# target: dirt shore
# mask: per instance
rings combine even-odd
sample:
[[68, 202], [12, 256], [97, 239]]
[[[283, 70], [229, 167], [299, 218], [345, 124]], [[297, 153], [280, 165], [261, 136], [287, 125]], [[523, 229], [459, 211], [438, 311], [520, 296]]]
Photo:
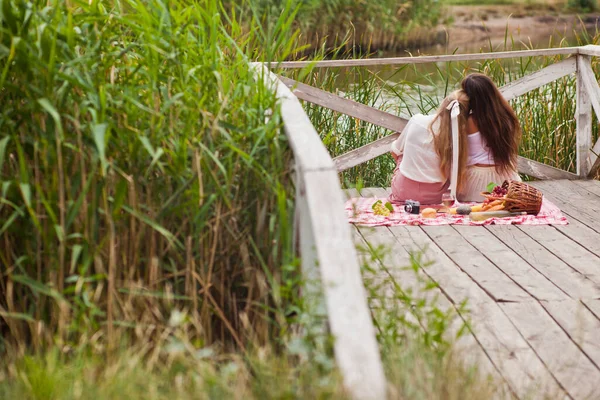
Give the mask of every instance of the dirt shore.
[[454, 6], [447, 9], [447, 17], [450, 23], [440, 29], [448, 38], [445, 46], [449, 52], [457, 48], [461, 51], [477, 51], [482, 48], [489, 49], [490, 43], [495, 49], [503, 46], [507, 34], [509, 42], [513, 41], [521, 47], [556, 47], [562, 38], [574, 38], [577, 32], [581, 32], [585, 28], [592, 36], [600, 26], [600, 14], [579, 16], [570, 14], [564, 14], [552, 9], [530, 9], [520, 6]]

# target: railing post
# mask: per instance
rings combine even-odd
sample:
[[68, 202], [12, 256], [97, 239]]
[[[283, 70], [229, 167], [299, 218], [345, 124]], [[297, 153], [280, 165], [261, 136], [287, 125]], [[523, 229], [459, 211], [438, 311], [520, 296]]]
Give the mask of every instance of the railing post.
[[583, 178], [587, 178], [591, 168], [590, 151], [592, 144], [592, 107], [589, 94], [586, 88], [582, 70], [583, 70], [582, 64], [589, 61], [590, 56], [584, 55], [577, 55], [577, 69], [576, 92], [576, 120], [577, 174]]

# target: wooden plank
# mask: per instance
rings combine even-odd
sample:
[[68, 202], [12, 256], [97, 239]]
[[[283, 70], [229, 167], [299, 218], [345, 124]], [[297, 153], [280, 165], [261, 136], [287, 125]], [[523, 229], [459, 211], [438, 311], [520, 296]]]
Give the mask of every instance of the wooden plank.
[[600, 321], [583, 303], [573, 300], [565, 301], [541, 302], [542, 305], [551, 316], [561, 327], [578, 347], [587, 355], [597, 368], [600, 366], [600, 343], [597, 336], [600, 332]]
[[589, 94], [584, 83], [585, 66], [585, 62], [584, 58], [588, 58], [590, 56], [578, 55], [577, 60], [578, 69], [577, 74], [577, 79], [576, 92], [577, 97], [576, 118], [577, 125], [576, 130], [577, 156], [577, 174], [583, 177], [587, 177], [591, 170], [592, 165], [590, 155], [590, 150], [592, 146], [592, 106]]
[[589, 299], [600, 298], [600, 285], [596, 284], [580, 273], [574, 270], [560, 259], [522, 231], [517, 226], [509, 225], [491, 225], [486, 227], [487, 229], [513, 251], [529, 263], [529, 264], [566, 293], [573, 299], [579, 299], [584, 298]]
[[333, 159], [336, 169], [340, 172], [361, 164], [382, 155], [390, 152], [391, 144], [399, 137], [400, 133], [395, 133], [363, 146], [357, 149], [348, 152]]
[[595, 299], [593, 300], [582, 300], [582, 304], [583, 302], [587, 308], [599, 319], [600, 319], [600, 300]]
[[[442, 290], [454, 304], [459, 304], [465, 300], [469, 300], [470, 304], [492, 301], [492, 298], [476, 284], [435, 244], [419, 226], [396, 226], [388, 228], [396, 239], [396, 246], [408, 253], [413, 252], [420, 252], [424, 254], [427, 266], [424, 271]], [[389, 191], [382, 188], [368, 188], [363, 191], [367, 196], [373, 196], [381, 198], [388, 196]]]
[[567, 213], [597, 232], [600, 231], [600, 216], [597, 212], [600, 206], [600, 198], [586, 189], [574, 182], [561, 180], [562, 181], [544, 181], [530, 182], [531, 185], [541, 190], [547, 198], [556, 204]]
[[600, 257], [600, 234], [566, 213], [569, 220], [569, 224], [565, 226], [556, 226], [557, 230], [595, 255]]
[[538, 71], [527, 75], [500, 88], [501, 92], [507, 101], [511, 100], [528, 92], [550, 83], [565, 76], [573, 73], [577, 71], [576, 57], [570, 57], [562, 61], [550, 65]]
[[[568, 217], [569, 224], [565, 226], [556, 226], [556, 229], [597, 256], [600, 256], [600, 233], [587, 226], [595, 224], [589, 220], [589, 213], [594, 211], [589, 210], [590, 204], [585, 203], [580, 208], [580, 200], [574, 202], [572, 197], [567, 194], [572, 190], [568, 187], [563, 187], [560, 185], [567, 185], [563, 181], [559, 182], [546, 181], [542, 182], [529, 182], [533, 185], [543, 190], [546, 197], [559, 207], [564, 214]], [[593, 210], [597, 203], [592, 201], [591, 206]], [[581, 180], [573, 183], [579, 184], [579, 182], [592, 182], [590, 181]]]
[[545, 180], [554, 179], [582, 179], [579, 175], [550, 166], [544, 164], [521, 156], [518, 156], [518, 171], [523, 174], [539, 179]]
[[[475, 337], [492, 361], [500, 371], [520, 399], [537, 399], [564, 398], [565, 394], [545, 366], [496, 303], [481, 303], [471, 311], [471, 319]], [[520, 304], [518, 303], [505, 303], [509, 304]]]
[[459, 233], [450, 226], [423, 226], [422, 229], [444, 252], [451, 259], [483, 289], [496, 301], [523, 301], [532, 300], [531, 296], [520, 287], [463, 238]]
[[486, 229], [481, 227], [465, 226], [454, 226], [454, 228], [462, 237], [515, 282], [532, 296], [539, 300], [561, 300], [568, 299], [568, 296], [556, 286], [546, 277], [534, 268], [533, 268], [510, 247], [506, 245]]
[[[482, 346], [487, 357], [506, 379], [515, 392], [522, 398], [544, 398], [546, 394], [564, 394], [540, 361], [519, 335], [491, 298], [462, 271], [455, 264], [420, 227], [414, 226], [389, 227], [401, 246], [407, 251], [424, 250], [426, 255], [425, 261], [428, 265], [423, 270], [441, 289], [453, 303], [458, 304], [468, 297], [468, 308], [472, 311], [465, 316], [471, 321], [478, 346], [474, 347], [470, 335], [459, 343], [460, 348], [472, 348], [477, 349]], [[368, 188], [365, 195], [383, 197], [389, 192], [384, 189]], [[481, 353], [473, 359], [482, 360]], [[490, 371], [488, 365], [484, 371]]]
[[[434, 289], [438, 305], [442, 311], [446, 311], [451, 307], [458, 311], [452, 304], [459, 305], [465, 300], [469, 299], [468, 306], [476, 307], [481, 302], [493, 303], [493, 300], [451, 261], [419, 227], [398, 226], [388, 228], [395, 238], [395, 242], [386, 237], [388, 246], [394, 249], [395, 257], [400, 255], [402, 261], [409, 260], [411, 252], [425, 251], [422, 270], [430, 280], [438, 285], [438, 289]], [[500, 386], [500, 393], [497, 393], [498, 398], [504, 398], [510, 392], [501, 374], [476, 340], [472, 333], [466, 333], [455, 341], [454, 347], [462, 361], [469, 365], [476, 365], [479, 372], [483, 375], [491, 376]], [[453, 321], [447, 332], [451, 335], [447, 340], [455, 340], [456, 335], [463, 324], [469, 320], [468, 313]], [[381, 198], [387, 196], [388, 190], [380, 188], [367, 188], [362, 192], [366, 197], [375, 196]], [[377, 227], [376, 231], [389, 230], [384, 227]], [[395, 262], [398, 266], [402, 263]], [[376, 243], [369, 240], [371, 244]]]
[[[369, 305], [372, 312], [381, 308], [396, 307], [397, 296], [406, 293], [410, 295], [418, 293], [421, 287], [414, 273], [406, 268], [410, 263], [408, 254], [393, 252], [394, 239], [386, 228], [379, 228], [355, 227], [355, 242], [362, 265], [363, 281], [369, 297]], [[421, 322], [412, 314], [408, 306], [404, 317], [418, 326]], [[426, 299], [430, 301], [434, 300], [437, 293], [427, 293]]]
[[400, 132], [404, 127], [408, 121], [405, 119], [392, 114], [357, 102], [349, 99], [343, 98], [332, 93], [310, 86], [285, 77], [280, 76], [279, 78], [288, 88], [292, 90], [294, 95], [300, 99], [327, 108], [396, 132]]
[[[386, 227], [379, 227], [375, 228], [367, 227], [358, 227], [359, 232], [371, 248], [379, 252], [378, 257], [380, 264], [380, 278], [378, 282], [386, 280], [396, 283], [399, 287], [412, 293], [417, 292], [422, 288], [420, 281], [412, 269], [410, 269], [411, 263], [410, 255], [402, 248], [397, 246], [396, 239]], [[393, 284], [392, 287], [387, 288], [385, 292], [394, 291]]]
[[309, 67], [314, 68], [350, 67], [413, 64], [464, 61], [517, 58], [526, 57], [542, 56], [565, 55], [579, 54], [579, 47], [564, 47], [564, 48], [512, 51], [484, 53], [444, 55], [434, 56], [404, 57], [342, 60], [306, 61], [294, 61], [271, 63], [269, 67], [288, 69]]
[[572, 183], [597, 196], [599, 201], [600, 201], [600, 181], [596, 180], [583, 180]]
[[[579, 76], [582, 80], [582, 82], [588, 95], [597, 118], [600, 119], [600, 87], [593, 71], [589, 57], [582, 57], [578, 60]], [[588, 177], [594, 178], [600, 166], [600, 157], [597, 156], [600, 154], [600, 140], [598, 140], [590, 153], [590, 160], [591, 166]]]
[[386, 382], [370, 312], [368, 306], [355, 246], [351, 239], [350, 225], [347, 221], [343, 206], [344, 198], [336, 172], [332, 170], [304, 172], [303, 178], [308, 214], [301, 217], [309, 219], [317, 255], [331, 332], [335, 339], [334, 343], [335, 357], [346, 387], [354, 398], [386, 398]]
[[354, 198], [361, 197], [360, 193], [359, 192], [356, 188], [348, 188], [344, 190], [345, 195], [346, 193], [346, 198], [349, 199]]
[[[467, 301], [467, 311], [460, 315], [464, 322], [469, 324], [476, 332], [479, 328], [477, 322], [475, 328], [469, 312], [478, 306], [482, 303], [492, 304], [493, 300], [447, 257], [441, 249], [417, 226], [398, 226], [389, 228], [396, 238], [399, 245], [409, 252], [415, 252], [422, 251], [424, 255], [424, 262], [423, 271], [436, 283], [443, 293], [457, 308], [463, 301]], [[504, 379], [504, 375], [511, 376], [512, 370], [504, 370], [507, 366], [503, 363], [496, 366], [493, 361], [499, 362], [497, 358], [492, 360], [485, 351], [475, 337], [474, 332], [469, 332], [458, 339], [455, 344], [459, 357], [468, 365], [476, 365], [482, 374], [492, 376], [496, 382], [502, 386], [498, 397], [510, 397], [510, 384], [507, 388], [508, 382]], [[449, 330], [455, 334], [459, 329], [455, 320]], [[519, 385], [515, 384], [515, 390], [519, 391]], [[513, 379], [513, 384], [517, 383]], [[512, 364], [509, 368], [513, 368]]]
[[305, 112], [300, 102], [282, 82], [278, 80], [276, 75], [270, 72], [261, 64], [253, 64], [257, 78], [265, 81], [277, 94], [281, 109], [281, 113], [284, 125], [284, 130], [294, 154], [294, 159], [296, 168], [302, 171], [333, 169], [334, 165], [329, 153]]
[[532, 226], [522, 225], [518, 228], [535, 240], [541, 245], [551, 252], [576, 271], [592, 281], [596, 284], [600, 284], [600, 268], [596, 267], [600, 264], [600, 258], [593, 254], [583, 247], [551, 226]]
[[587, 45], [585, 46], [580, 46], [578, 49], [578, 54], [586, 55], [591, 56], [600, 56], [600, 46], [596, 45]]
[[508, 316], [565, 390], [575, 399], [585, 399], [598, 398], [600, 386], [596, 383], [600, 382], [600, 372], [570, 339], [565, 333], [537, 302], [523, 302], [521, 303], [506, 303], [500, 305]]
[[440, 287], [445, 294], [449, 297], [454, 304], [459, 304], [467, 299], [470, 305], [493, 301], [491, 297], [483, 290], [442, 251], [437, 245], [420, 227], [402, 226], [389, 227], [399, 243], [406, 251], [423, 251], [426, 256], [425, 260], [428, 265], [424, 270]]

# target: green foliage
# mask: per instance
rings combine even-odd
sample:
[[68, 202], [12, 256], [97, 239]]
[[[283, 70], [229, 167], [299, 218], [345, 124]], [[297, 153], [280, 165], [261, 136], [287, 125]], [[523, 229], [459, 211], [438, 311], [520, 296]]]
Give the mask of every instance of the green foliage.
[[312, 46], [312, 51], [317, 51], [325, 47], [329, 50], [341, 45], [367, 49], [372, 47], [383, 48], [393, 48], [405, 45], [413, 39], [414, 32], [423, 30], [427, 40], [435, 36], [428, 28], [435, 27], [441, 17], [442, 6], [438, 0], [378, 0], [366, 1], [344, 0], [295, 0], [288, 2], [277, 0], [248, 0], [241, 3], [233, 1], [226, 2], [229, 7], [237, 7], [241, 9], [253, 9], [259, 15], [264, 15], [263, 19], [267, 25], [272, 21], [278, 19], [280, 14], [287, 8], [298, 9], [295, 25], [302, 31], [302, 41]]
[[267, 32], [252, 15], [225, 15], [218, 0], [176, 0], [48, 1], [5, 0], [0, 3], [0, 200], [0, 262], [3, 266], [0, 281], [0, 347], [6, 342], [39, 347], [54, 341], [72, 343], [99, 332], [112, 343], [122, 333], [143, 337], [133, 326], [152, 326], [159, 332], [168, 325], [168, 315], [175, 306], [189, 310], [192, 342], [244, 346], [250, 337], [262, 343], [286, 330], [290, 304], [297, 294], [297, 265], [292, 252], [292, 188], [288, 166], [290, 154], [273, 92], [255, 79], [249, 61], [286, 58], [294, 50], [293, 13], [286, 10]]
[[568, 0], [567, 4], [567, 8], [581, 12], [585, 13], [594, 11], [598, 9], [598, 0]]
[[285, 358], [262, 351], [248, 357], [246, 361], [236, 356], [222, 357], [218, 360], [217, 355], [209, 351], [193, 352], [163, 348], [159, 355], [165, 356], [164, 363], [148, 362], [141, 349], [122, 349], [119, 356], [108, 361], [97, 355], [84, 352], [66, 356], [55, 350], [40, 356], [24, 357], [13, 366], [13, 371], [18, 373], [7, 380], [0, 378], [0, 398], [31, 400], [136, 399], [160, 400], [173, 399], [238, 399], [325, 398], [340, 399], [344, 398], [338, 375], [332, 372], [323, 377], [318, 370], [308, 363], [296, 364]]

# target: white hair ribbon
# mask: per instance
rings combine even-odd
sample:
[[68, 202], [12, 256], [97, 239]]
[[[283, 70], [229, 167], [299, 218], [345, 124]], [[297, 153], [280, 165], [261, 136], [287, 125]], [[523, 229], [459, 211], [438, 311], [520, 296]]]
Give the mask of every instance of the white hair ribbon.
[[451, 118], [452, 136], [452, 149], [453, 153], [452, 162], [451, 172], [450, 189], [452, 196], [456, 199], [457, 184], [458, 179], [459, 159], [459, 136], [458, 117], [460, 113], [460, 106], [458, 100], [453, 100], [446, 109], [450, 111]]

